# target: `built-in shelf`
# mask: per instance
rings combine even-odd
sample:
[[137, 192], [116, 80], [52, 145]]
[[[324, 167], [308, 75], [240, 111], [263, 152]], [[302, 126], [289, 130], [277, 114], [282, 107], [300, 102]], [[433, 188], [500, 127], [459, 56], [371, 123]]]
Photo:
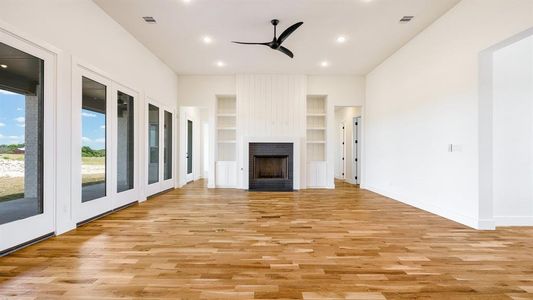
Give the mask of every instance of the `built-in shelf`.
[[217, 100], [216, 117], [217, 115], [216, 130], [216, 153], [215, 176], [215, 185], [220, 188], [234, 188], [237, 184], [237, 158], [236, 154], [237, 146], [237, 121], [236, 96], [219, 96]]
[[322, 96], [307, 96], [307, 122], [306, 126], [307, 140], [306, 144], [307, 158], [307, 162], [306, 166], [307, 170], [307, 186], [311, 188], [323, 188], [327, 186], [327, 171], [326, 152], [327, 130], [327, 120], [326, 97]]

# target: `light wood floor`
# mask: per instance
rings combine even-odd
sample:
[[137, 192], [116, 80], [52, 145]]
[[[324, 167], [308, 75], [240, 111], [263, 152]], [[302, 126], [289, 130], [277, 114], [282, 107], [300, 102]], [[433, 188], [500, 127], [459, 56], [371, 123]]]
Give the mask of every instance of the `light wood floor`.
[[116, 299], [133, 298], [156, 299], [280, 299], [533, 299], [533, 277], [533, 228], [502, 229], [491, 232], [480, 232], [343, 183], [335, 190], [313, 190], [291, 193], [254, 193], [232, 190], [204, 190], [200, 181], [180, 190], [175, 190], [86, 225], [71, 232], [35, 245], [0, 259], [0, 299]]

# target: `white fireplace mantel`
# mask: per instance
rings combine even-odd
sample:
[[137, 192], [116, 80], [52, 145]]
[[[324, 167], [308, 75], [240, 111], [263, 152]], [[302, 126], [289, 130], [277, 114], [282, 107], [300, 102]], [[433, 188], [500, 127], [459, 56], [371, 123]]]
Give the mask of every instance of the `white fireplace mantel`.
[[301, 162], [301, 151], [300, 145], [302, 138], [298, 137], [243, 137], [243, 160], [242, 185], [241, 189], [248, 189], [249, 185], [249, 143], [293, 143], [293, 190], [300, 190]]

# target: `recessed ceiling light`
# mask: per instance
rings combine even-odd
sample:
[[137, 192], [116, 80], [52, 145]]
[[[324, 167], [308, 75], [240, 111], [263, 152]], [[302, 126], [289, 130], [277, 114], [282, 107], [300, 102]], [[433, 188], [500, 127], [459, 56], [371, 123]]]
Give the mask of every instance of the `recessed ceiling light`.
[[221, 61], [217, 61], [216, 64], [217, 67], [222, 67], [226, 66], [225, 62]]
[[189, 3], [192, 1], [190, 0], [181, 0], [185, 3]]
[[214, 41], [213, 40], [210, 36], [204, 36], [202, 39], [202, 41], [206, 44], [210, 44]]
[[8, 67], [8, 66], [4, 64], [0, 64], [0, 67], [4, 69], [7, 69]]
[[347, 40], [345, 36], [341, 35], [339, 36], [338, 36], [336, 40], [337, 42], [337, 43], [341, 44], [346, 42], [346, 40]]
[[328, 61], [322, 61], [320, 64], [321, 67], [328, 67], [330, 65]]

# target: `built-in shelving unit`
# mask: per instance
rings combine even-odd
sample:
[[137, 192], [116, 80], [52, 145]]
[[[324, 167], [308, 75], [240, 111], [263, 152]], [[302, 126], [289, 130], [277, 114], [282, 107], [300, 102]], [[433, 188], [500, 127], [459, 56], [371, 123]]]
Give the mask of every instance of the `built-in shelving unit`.
[[327, 100], [325, 96], [307, 96], [307, 126], [306, 130], [307, 142], [307, 186], [311, 188], [322, 188], [327, 186], [327, 163], [326, 152], [327, 130], [327, 109], [326, 102]]
[[237, 150], [236, 146], [237, 132], [236, 96], [217, 96], [216, 123], [216, 139], [217, 143], [216, 148], [216, 177], [215, 179], [217, 187], [228, 188], [232, 188], [236, 186], [237, 165]]

